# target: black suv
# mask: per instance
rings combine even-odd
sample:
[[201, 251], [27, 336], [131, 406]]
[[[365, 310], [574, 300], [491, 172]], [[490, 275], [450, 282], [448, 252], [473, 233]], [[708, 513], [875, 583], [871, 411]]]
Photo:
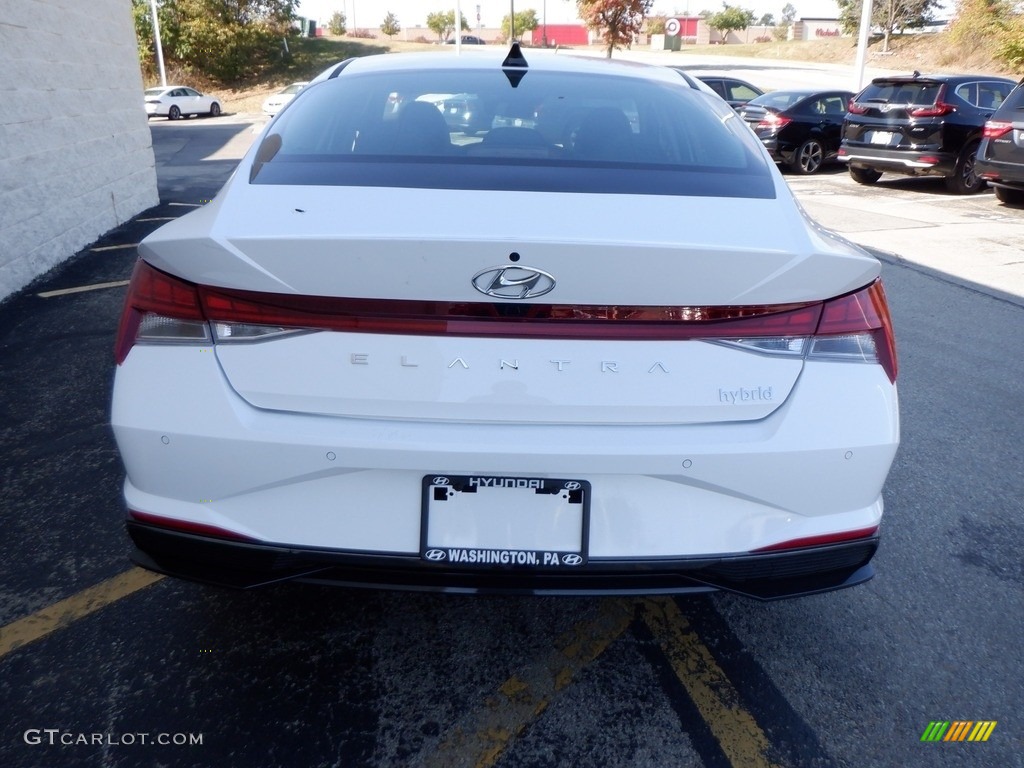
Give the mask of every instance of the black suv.
[[1024, 205], [1024, 78], [985, 124], [981, 145], [978, 150], [976, 167], [978, 175], [992, 186], [998, 201], [1016, 205]]
[[985, 182], [975, 173], [975, 158], [985, 123], [1006, 98], [1015, 85], [1011, 79], [982, 75], [921, 75], [916, 72], [912, 76], [876, 78], [851, 100], [843, 126], [843, 137], [838, 159], [848, 163], [852, 179], [863, 184], [873, 184], [884, 172], [944, 176], [948, 190], [959, 195], [980, 191]]

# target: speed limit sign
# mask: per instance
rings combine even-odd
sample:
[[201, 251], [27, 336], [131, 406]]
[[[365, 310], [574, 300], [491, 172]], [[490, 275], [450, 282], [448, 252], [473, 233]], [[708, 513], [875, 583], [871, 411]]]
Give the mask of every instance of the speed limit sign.
[[675, 36], [679, 34], [681, 26], [679, 20], [675, 18], [671, 18], [666, 21], [665, 26], [665, 33], [669, 36]]

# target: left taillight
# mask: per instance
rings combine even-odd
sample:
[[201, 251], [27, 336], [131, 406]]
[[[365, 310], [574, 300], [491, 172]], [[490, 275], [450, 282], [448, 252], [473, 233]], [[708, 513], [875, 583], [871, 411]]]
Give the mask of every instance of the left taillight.
[[119, 325], [115, 348], [115, 357], [117, 364], [123, 363], [132, 347], [137, 343], [209, 344], [212, 340], [209, 327], [203, 313], [197, 287], [193, 284], [160, 271], [140, 260], [134, 268]]
[[779, 130], [792, 121], [792, 119], [772, 112], [768, 112], [757, 125], [755, 130], [759, 129], [764, 130]]
[[983, 130], [983, 138], [990, 139], [997, 139], [1002, 137], [1013, 130], [1013, 122], [990, 120], [985, 123]]
[[898, 371], [893, 325], [881, 280], [877, 280], [870, 285], [858, 291], [825, 302], [819, 324], [808, 353], [808, 359], [816, 359], [874, 363], [881, 365], [890, 380], [895, 383]]

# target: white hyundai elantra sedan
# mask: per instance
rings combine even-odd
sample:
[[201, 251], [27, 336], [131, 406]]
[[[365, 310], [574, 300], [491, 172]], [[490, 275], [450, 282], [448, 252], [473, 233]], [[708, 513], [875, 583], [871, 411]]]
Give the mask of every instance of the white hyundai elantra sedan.
[[[136, 562], [159, 572], [211, 583], [248, 587], [284, 580], [424, 590], [558, 594], [686, 593], [722, 589], [765, 599], [817, 593], [870, 579], [883, 510], [882, 489], [899, 441], [895, 341], [876, 259], [807, 218], [757, 138], [722, 100], [689, 87], [672, 70], [530, 52], [527, 61], [515, 45], [504, 53], [386, 55], [347, 60], [317, 78], [270, 124], [213, 202], [157, 230], [142, 243], [119, 330], [112, 422], [127, 474], [124, 490]], [[481, 113], [470, 135], [445, 121], [445, 95], [471, 96]]]

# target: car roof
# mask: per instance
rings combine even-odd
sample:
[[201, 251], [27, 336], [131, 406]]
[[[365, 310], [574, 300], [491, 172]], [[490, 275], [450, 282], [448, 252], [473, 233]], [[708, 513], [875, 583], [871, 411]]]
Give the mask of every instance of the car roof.
[[876, 77], [871, 80], [872, 84], [897, 83], [913, 83], [917, 82], [928, 83], [948, 83], [981, 80], [1014, 83], [1013, 79], [998, 75], [978, 74], [925, 74], [916, 73], [908, 75], [900, 75]]
[[[461, 53], [447, 52], [381, 54], [350, 59], [331, 66], [311, 82], [317, 82], [332, 77], [341, 64], [345, 64], [344, 73], [349, 74], [368, 72], [391, 72], [417, 70], [457, 69], [476, 70], [492, 67], [499, 70], [509, 51], [500, 45], [466, 50]], [[611, 75], [656, 80], [678, 85], [680, 77], [665, 67], [622, 60], [609, 61], [605, 58], [567, 55], [553, 51], [530, 49], [523, 54], [527, 62], [526, 70]]]

